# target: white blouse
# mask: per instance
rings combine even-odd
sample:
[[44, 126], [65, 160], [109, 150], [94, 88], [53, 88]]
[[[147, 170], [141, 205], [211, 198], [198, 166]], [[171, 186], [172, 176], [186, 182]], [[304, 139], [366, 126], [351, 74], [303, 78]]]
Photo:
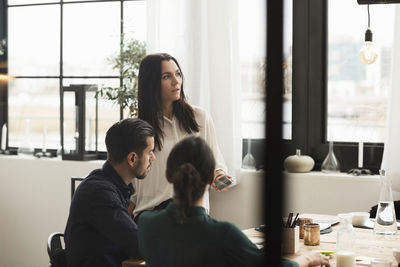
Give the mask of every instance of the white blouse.
[[[168, 118], [164, 117], [164, 125], [161, 125], [164, 135], [164, 139], [162, 139], [162, 151], [155, 150], [156, 159], [152, 163], [150, 171], [143, 180], [134, 179], [135, 194], [131, 198], [132, 202], [136, 204], [134, 215], [135, 216], [140, 212], [144, 210], [151, 210], [164, 201], [173, 197], [173, 185], [168, 182], [165, 176], [166, 170], [166, 164], [168, 156], [174, 145], [184, 138], [190, 135], [185, 130], [180, 127], [179, 122], [174, 116], [171, 121]], [[192, 106], [194, 111], [195, 119], [199, 126], [199, 132], [194, 134], [204, 138], [212, 150], [216, 161], [216, 170], [221, 169], [227, 174], [227, 168], [224, 160], [219, 148], [216, 138], [214, 126], [212, 119], [206, 111], [196, 106]], [[209, 212], [209, 192], [206, 190], [203, 200], [203, 207]]]

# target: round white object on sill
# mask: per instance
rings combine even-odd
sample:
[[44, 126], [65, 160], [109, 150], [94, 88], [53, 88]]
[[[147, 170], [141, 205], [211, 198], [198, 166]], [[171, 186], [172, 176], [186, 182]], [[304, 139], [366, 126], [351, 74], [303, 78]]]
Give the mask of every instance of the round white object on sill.
[[284, 161], [284, 167], [286, 171], [293, 173], [302, 173], [311, 171], [313, 168], [315, 163], [313, 159], [309, 156], [305, 155], [301, 155], [301, 151], [302, 150], [298, 149], [296, 151], [296, 155], [288, 156]]

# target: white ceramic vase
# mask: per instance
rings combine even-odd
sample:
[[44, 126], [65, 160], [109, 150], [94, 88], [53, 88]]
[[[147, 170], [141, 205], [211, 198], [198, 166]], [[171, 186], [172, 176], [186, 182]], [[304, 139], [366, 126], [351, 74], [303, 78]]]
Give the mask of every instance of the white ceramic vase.
[[293, 173], [302, 173], [311, 171], [313, 168], [315, 163], [313, 159], [309, 156], [305, 155], [301, 155], [301, 151], [302, 150], [298, 149], [296, 151], [296, 155], [288, 156], [284, 161], [284, 167], [286, 171]]

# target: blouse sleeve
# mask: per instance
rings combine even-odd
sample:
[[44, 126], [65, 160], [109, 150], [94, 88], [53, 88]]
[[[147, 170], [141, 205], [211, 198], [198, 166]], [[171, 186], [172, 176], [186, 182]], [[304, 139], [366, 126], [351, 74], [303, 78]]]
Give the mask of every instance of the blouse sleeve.
[[226, 173], [228, 172], [223, 156], [221, 152], [218, 144], [215, 130], [213, 121], [210, 115], [205, 111], [203, 111], [204, 113], [204, 128], [205, 134], [204, 138], [212, 150], [216, 161], [216, 170], [221, 169]]

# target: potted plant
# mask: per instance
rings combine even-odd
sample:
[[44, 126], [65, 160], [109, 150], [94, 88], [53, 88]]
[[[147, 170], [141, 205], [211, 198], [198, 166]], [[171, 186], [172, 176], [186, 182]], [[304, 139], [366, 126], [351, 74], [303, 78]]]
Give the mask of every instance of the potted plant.
[[129, 116], [133, 117], [137, 116], [138, 107], [137, 96], [138, 82], [137, 80], [140, 62], [146, 53], [145, 43], [132, 38], [125, 41], [121, 37], [120, 53], [112, 56], [107, 60], [112, 64], [112, 68], [120, 71], [120, 76], [122, 80], [122, 85], [118, 87], [101, 87], [96, 95], [109, 100], [113, 101], [120, 106], [120, 119], [122, 119], [124, 110], [129, 110]]

